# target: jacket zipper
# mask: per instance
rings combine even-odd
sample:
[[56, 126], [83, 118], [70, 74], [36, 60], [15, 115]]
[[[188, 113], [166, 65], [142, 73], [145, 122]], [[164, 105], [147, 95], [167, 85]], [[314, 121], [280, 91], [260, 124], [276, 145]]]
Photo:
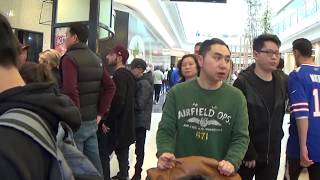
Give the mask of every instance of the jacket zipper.
[[[268, 138], [267, 153], [267, 166], [269, 163], [269, 159], [270, 145], [270, 141], [271, 125], [271, 116], [270, 111], [263, 98], [260, 94], [258, 90], [254, 87], [256, 86], [252, 86], [252, 85], [249, 80], [249, 84], [254, 88], [257, 93], [257, 94], [260, 98], [267, 110], [268, 114]], [[275, 102], [274, 103], [275, 105]]]
[[264, 97], [260, 97], [262, 96], [258, 93], [258, 95], [261, 99], [264, 105], [265, 106], [268, 113], [268, 137], [267, 152], [267, 166], [269, 163], [269, 159], [270, 145], [270, 141], [271, 125], [271, 118], [270, 111], [263, 98]]
[[270, 111], [268, 107], [266, 106], [267, 107], [268, 115], [268, 129], [269, 127], [268, 132], [268, 140], [267, 155], [267, 166], [269, 163], [269, 158], [270, 144], [270, 140], [271, 126], [271, 121], [270, 123], [271, 120], [270, 115]]

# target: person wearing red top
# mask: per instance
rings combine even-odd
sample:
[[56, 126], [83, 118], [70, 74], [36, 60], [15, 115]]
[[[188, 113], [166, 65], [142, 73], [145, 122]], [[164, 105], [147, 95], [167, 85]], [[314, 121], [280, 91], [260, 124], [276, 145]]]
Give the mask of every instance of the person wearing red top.
[[81, 114], [82, 122], [80, 129], [74, 134], [75, 141], [79, 150], [81, 150], [92, 162], [102, 175], [103, 174], [99, 154], [97, 138], [96, 132], [98, 128], [98, 125], [102, 117], [106, 115], [110, 107], [111, 102], [115, 92], [115, 86], [107, 71], [103, 66], [101, 60], [94, 52], [90, 50], [86, 44], [88, 37], [88, 27], [80, 23], [74, 23], [69, 26], [66, 38], [66, 42], [67, 50], [66, 54], [62, 57], [60, 65], [60, 70], [62, 82], [62, 92], [70, 97], [75, 105], [79, 108]]

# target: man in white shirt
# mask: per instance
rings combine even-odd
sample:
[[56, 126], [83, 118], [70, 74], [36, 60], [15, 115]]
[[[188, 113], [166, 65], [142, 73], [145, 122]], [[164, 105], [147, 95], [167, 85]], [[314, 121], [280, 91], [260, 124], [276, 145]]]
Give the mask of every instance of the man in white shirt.
[[155, 98], [154, 103], [157, 104], [158, 104], [159, 99], [160, 95], [161, 88], [162, 84], [162, 82], [164, 79], [164, 74], [160, 71], [160, 67], [156, 67], [154, 73], [153, 72], [154, 82], [154, 86]]

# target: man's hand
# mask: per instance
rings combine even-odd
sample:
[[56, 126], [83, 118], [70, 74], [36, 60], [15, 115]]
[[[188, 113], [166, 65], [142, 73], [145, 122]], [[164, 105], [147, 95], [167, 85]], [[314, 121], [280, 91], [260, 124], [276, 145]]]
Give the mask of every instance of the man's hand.
[[[107, 134], [110, 130], [110, 128], [106, 125], [103, 123], [101, 123], [101, 128], [104, 134]], [[99, 127], [99, 123], [101, 122], [102, 117], [98, 115], [96, 119], [96, 123], [98, 124]]]
[[98, 115], [96, 118], [96, 122], [99, 126], [100, 120], [101, 122], [102, 117]]
[[158, 159], [157, 166], [158, 168], [163, 170], [165, 169], [169, 169], [174, 167], [175, 165], [175, 158], [174, 154], [170, 153], [163, 153]]
[[308, 151], [307, 146], [302, 146], [304, 147], [300, 147], [300, 165], [303, 167], [308, 167], [313, 164], [315, 163], [313, 161], [309, 159], [308, 155]]
[[218, 169], [220, 173], [221, 174], [226, 176], [230, 176], [231, 174], [235, 172], [235, 168], [234, 167], [229, 161], [223, 160], [221, 161], [220, 161], [218, 165]]
[[243, 164], [246, 166], [244, 167], [251, 168], [255, 168], [256, 166], [256, 161], [254, 160], [250, 160], [252, 161], [243, 161]]
[[110, 128], [103, 123], [102, 123], [101, 127], [104, 134], [105, 134], [109, 133], [110, 129]]

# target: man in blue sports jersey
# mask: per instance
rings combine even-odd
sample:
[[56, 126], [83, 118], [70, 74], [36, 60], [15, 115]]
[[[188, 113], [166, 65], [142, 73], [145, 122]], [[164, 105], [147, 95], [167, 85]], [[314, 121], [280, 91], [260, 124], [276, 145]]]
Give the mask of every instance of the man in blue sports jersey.
[[290, 73], [288, 81], [288, 91], [290, 107], [290, 124], [289, 133], [290, 135], [288, 140], [287, 149], [288, 168], [289, 172], [290, 180], [297, 180], [303, 167], [307, 167], [309, 172], [309, 180], [320, 180], [320, 106], [319, 102], [320, 90], [320, 66], [315, 65], [312, 55], [312, 45], [309, 40], [302, 38], [300, 39], [296, 39], [293, 43], [293, 53], [295, 57], [296, 64], [298, 68]]

